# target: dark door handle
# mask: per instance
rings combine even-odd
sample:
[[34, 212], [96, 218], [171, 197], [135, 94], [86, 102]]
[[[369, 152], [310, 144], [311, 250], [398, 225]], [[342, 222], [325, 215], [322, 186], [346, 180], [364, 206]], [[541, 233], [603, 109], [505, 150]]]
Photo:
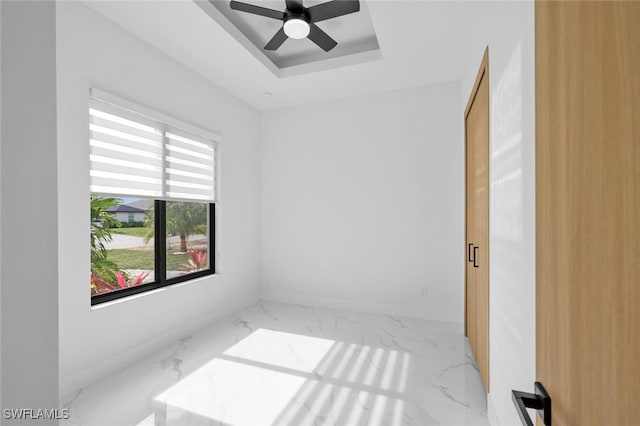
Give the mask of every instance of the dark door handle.
[[476, 263], [477, 257], [477, 250], [479, 250], [479, 248], [478, 246], [474, 246], [473, 249], [473, 264], [474, 268], [478, 268], [480, 266]]
[[473, 262], [472, 255], [472, 251], [473, 243], [469, 243], [468, 246], [468, 262]]
[[526, 409], [531, 408], [536, 409], [545, 426], [551, 426], [551, 399], [544, 387], [540, 382], [535, 382], [534, 387], [534, 394], [530, 393], [512, 390], [512, 400], [516, 408], [521, 421], [524, 426], [535, 426], [529, 415]]

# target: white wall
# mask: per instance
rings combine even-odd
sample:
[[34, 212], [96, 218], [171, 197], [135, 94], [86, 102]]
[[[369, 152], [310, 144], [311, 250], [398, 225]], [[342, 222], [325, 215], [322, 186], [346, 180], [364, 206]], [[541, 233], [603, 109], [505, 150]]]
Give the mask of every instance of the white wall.
[[[425, 317], [462, 324], [464, 248], [463, 195], [464, 159], [458, 83], [443, 84], [266, 112], [261, 115], [261, 293], [263, 298], [322, 306]], [[427, 296], [420, 296], [424, 286]]]
[[[84, 5], [74, 2], [59, 2], [57, 18], [58, 126], [58, 170], [58, 200], [61, 211], [75, 213], [59, 215], [60, 376], [63, 401], [80, 387], [132, 362], [153, 350], [181, 337], [200, 324], [214, 320], [257, 300], [258, 294], [259, 207], [258, 182], [258, 114], [229, 94], [100, 16]], [[89, 188], [88, 95], [90, 87], [96, 87], [205, 129], [222, 135], [221, 154], [222, 158], [217, 240], [220, 254], [217, 263], [220, 274], [94, 310], [90, 308], [89, 277]]]
[[506, 426], [521, 424], [510, 397], [512, 389], [532, 392], [535, 378], [535, 108], [534, 77], [534, 2], [498, 3], [482, 3], [477, 12], [475, 37], [468, 42], [476, 44], [477, 56], [467, 65], [468, 73], [463, 83], [461, 96], [465, 105], [470, 94], [485, 46], [489, 46], [490, 121], [490, 388], [489, 405], [492, 424]]
[[[58, 241], [56, 183], [56, 72], [55, 39], [56, 33], [55, 2], [0, 2], [2, 34], [1, 55], [1, 103], [2, 123], [0, 163], [1, 199], [1, 233], [0, 248], [2, 255], [0, 264], [2, 291], [0, 299], [1, 313], [2, 376], [0, 381], [2, 394], [2, 408], [58, 408], [58, 293], [57, 288], [58, 270], [57, 245]], [[24, 421], [2, 419], [3, 424], [28, 424]], [[58, 422], [45, 419], [36, 423], [46, 425]]]

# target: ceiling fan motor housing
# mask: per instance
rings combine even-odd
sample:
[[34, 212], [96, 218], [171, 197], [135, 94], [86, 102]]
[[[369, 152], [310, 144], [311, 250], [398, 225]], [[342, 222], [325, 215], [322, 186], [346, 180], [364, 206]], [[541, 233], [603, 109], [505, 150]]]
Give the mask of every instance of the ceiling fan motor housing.
[[310, 19], [309, 14], [305, 11], [307, 10], [294, 11], [290, 11], [286, 11], [287, 16], [285, 17], [284, 22], [287, 22], [288, 20], [295, 19], [299, 19], [304, 21], [308, 23], [310, 23]]

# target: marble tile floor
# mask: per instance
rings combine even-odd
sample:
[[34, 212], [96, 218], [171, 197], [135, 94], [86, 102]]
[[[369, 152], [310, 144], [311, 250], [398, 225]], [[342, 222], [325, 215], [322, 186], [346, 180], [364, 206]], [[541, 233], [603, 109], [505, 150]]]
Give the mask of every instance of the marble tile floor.
[[250, 426], [273, 425], [390, 425], [487, 426], [486, 402], [479, 376], [467, 343], [458, 325], [417, 319], [331, 310], [298, 305], [261, 302], [208, 327], [181, 339], [172, 346], [101, 381], [84, 388], [60, 405], [70, 410], [70, 418], [60, 422], [62, 426], [215, 426], [229, 425]]

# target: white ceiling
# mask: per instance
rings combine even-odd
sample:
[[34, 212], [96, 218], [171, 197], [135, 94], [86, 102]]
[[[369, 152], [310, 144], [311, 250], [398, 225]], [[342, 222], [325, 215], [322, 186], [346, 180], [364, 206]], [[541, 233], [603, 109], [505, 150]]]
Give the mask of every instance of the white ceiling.
[[[91, 8], [233, 94], [256, 109], [272, 109], [320, 101], [456, 80], [462, 77], [470, 57], [479, 61], [483, 52], [477, 50], [477, 43], [470, 43], [482, 23], [477, 20], [482, 7], [480, 2], [388, 1], [370, 0], [366, 3], [378, 40], [382, 59], [347, 66], [338, 57], [325, 62], [335, 61], [336, 68], [303, 74], [278, 77], [260, 61], [241, 43], [192, 0], [165, 1], [109, 1], [86, 1]], [[260, 0], [246, 1], [260, 5]]]

